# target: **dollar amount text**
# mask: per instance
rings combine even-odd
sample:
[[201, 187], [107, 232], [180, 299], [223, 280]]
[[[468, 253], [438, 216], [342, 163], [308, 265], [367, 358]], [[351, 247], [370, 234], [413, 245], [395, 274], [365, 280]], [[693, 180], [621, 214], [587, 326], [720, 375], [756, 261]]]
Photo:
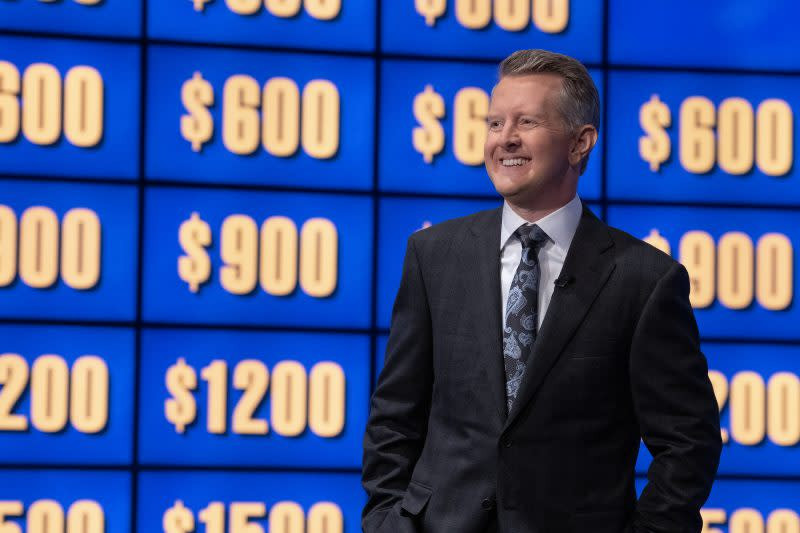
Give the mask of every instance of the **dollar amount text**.
[[[103, 509], [95, 500], [79, 500], [70, 505], [67, 511], [65, 520], [64, 510], [60, 504], [54, 500], [43, 499], [35, 501], [29, 505], [26, 514], [22, 501], [0, 501], [0, 532], [5, 533], [105, 533], [105, 517]], [[25, 513], [25, 528], [5, 519], [24, 515]]]
[[[343, 533], [343, 515], [339, 506], [331, 502], [319, 502], [310, 507], [307, 515], [299, 504], [289, 501], [282, 501], [273, 505], [268, 514], [265, 504], [257, 502], [233, 502], [228, 505], [227, 513], [228, 517], [226, 525], [226, 505], [222, 502], [212, 502], [198, 513], [198, 520], [205, 525], [205, 533], [265, 533], [264, 527], [260, 524], [250, 521], [266, 518], [269, 533], [293, 533], [297, 532], [316, 533]], [[164, 533], [187, 533], [195, 531], [195, 514], [179, 500], [164, 513], [162, 521]]]
[[0, 204], [0, 287], [9, 286], [18, 274], [24, 283], [33, 288], [48, 288], [56, 282], [60, 273], [65, 284], [73, 289], [84, 290], [93, 288], [98, 282], [101, 266], [101, 224], [96, 212], [86, 208], [73, 208], [66, 212], [60, 225], [56, 213], [50, 208], [42, 206], [29, 207], [21, 215], [18, 228], [16, 213], [9, 207]]
[[[93, 6], [98, 4], [103, 0], [72, 0], [79, 4], [89, 6]], [[47, 3], [52, 3], [53, 0], [39, 0], [40, 2]]]
[[6, 61], [0, 61], [0, 143], [7, 143], [15, 141], [21, 129], [24, 136], [31, 143], [42, 146], [53, 145], [63, 134], [72, 145], [84, 148], [96, 146], [103, 137], [104, 84], [100, 73], [91, 66], [76, 66], [69, 69], [62, 83], [61, 74], [54, 66], [46, 63], [35, 63], [28, 66], [21, 77], [16, 66]]
[[[483, 164], [483, 148], [487, 133], [486, 117], [489, 105], [489, 95], [482, 89], [474, 87], [464, 87], [456, 93], [453, 104], [454, 109], [453, 120], [453, 153], [456, 159], [463, 164], [473, 166]], [[413, 104], [413, 113], [419, 125], [412, 130], [412, 142], [415, 150], [422, 154], [426, 163], [432, 163], [435, 155], [442, 153], [445, 142], [444, 130], [440, 121], [446, 114], [444, 98], [428, 84], [424, 90], [416, 95]]]
[[[267, 420], [255, 418], [254, 413], [263, 400], [270, 386], [271, 425], [276, 434], [288, 437], [300, 435], [307, 427], [318, 436], [328, 438], [338, 436], [344, 427], [346, 410], [345, 403], [346, 379], [343, 369], [337, 363], [328, 361], [316, 363], [308, 374], [302, 364], [296, 361], [281, 361], [274, 366], [270, 375], [266, 365], [259, 360], [247, 359], [237, 363], [233, 370], [233, 388], [244, 392], [233, 410], [231, 427], [234, 434], [266, 435], [270, 429]], [[171, 397], [165, 401], [165, 417], [175, 427], [177, 433], [184, 433], [187, 426], [194, 422], [197, 416], [197, 405], [193, 394], [198, 384], [196, 370], [181, 358], [166, 371], [165, 382]], [[201, 379], [207, 383], [207, 432], [222, 435], [227, 429], [228, 403], [228, 363], [223, 360], [214, 360], [200, 371]]]
[[[716, 297], [723, 306], [732, 309], [743, 309], [751, 305], [754, 296], [762, 307], [774, 311], [786, 309], [791, 303], [793, 296], [793, 246], [788, 236], [778, 233], [768, 233], [759, 238], [755, 246], [750, 236], [742, 232], [729, 232], [722, 235], [716, 245], [712, 236], [705, 231], [695, 230], [684, 233], [679, 244], [679, 261], [686, 267], [691, 283], [690, 299], [693, 307], [702, 308], [710, 306]], [[670, 254], [670, 243], [654, 228], [644, 240], [666, 253]]]
[[739, 508], [728, 515], [725, 509], [713, 508], [701, 508], [702, 526], [701, 533], [723, 533], [723, 530], [715, 526], [727, 524], [727, 533], [795, 533], [800, 531], [800, 518], [796, 512], [790, 509], [777, 509], [769, 513], [765, 521], [764, 516], [755, 508]]
[[68, 421], [79, 432], [89, 434], [98, 433], [106, 427], [109, 407], [109, 372], [104, 359], [93, 355], [85, 355], [77, 358], [70, 369], [64, 358], [53, 354], [42, 355], [36, 358], [30, 370], [24, 358], [17, 354], [5, 353], [0, 356], [0, 408], [0, 431], [28, 431], [28, 418], [24, 415], [11, 412], [30, 383], [30, 421], [35, 428], [42, 432], [53, 433], [64, 429]]
[[[223, 288], [231, 294], [242, 295], [251, 293], [259, 280], [263, 290], [271, 295], [282, 296], [293, 293], [299, 277], [300, 286], [307, 295], [320, 298], [328, 296], [335, 290], [338, 277], [338, 235], [335, 224], [324, 218], [313, 218], [306, 221], [298, 234], [296, 224], [287, 217], [273, 216], [266, 219], [259, 230], [254, 220], [246, 215], [237, 214], [226, 217], [222, 223], [220, 241], [220, 254], [224, 265], [220, 270], [220, 282]], [[178, 274], [192, 292], [198, 292], [200, 285], [209, 279], [211, 270], [210, 260], [206, 249], [211, 243], [211, 231], [209, 226], [196, 212], [179, 227], [179, 242], [185, 254], [178, 258]]]
[[730, 431], [722, 428], [722, 440], [727, 443], [731, 437], [734, 442], [742, 445], [753, 446], [760, 444], [766, 436], [777, 446], [793, 446], [800, 441], [800, 380], [797, 375], [791, 372], [779, 372], [772, 375], [766, 384], [762, 376], [752, 371], [743, 371], [735, 373], [729, 382], [727, 377], [719, 371], [711, 370], [709, 376], [721, 411], [728, 407], [730, 415]]
[[[458, 22], [465, 28], [479, 30], [487, 27], [492, 19], [500, 27], [508, 31], [521, 31], [526, 29], [531, 22], [542, 32], [554, 34], [564, 31], [569, 21], [569, 0], [455, 0], [455, 15]], [[434, 26], [438, 18], [444, 15], [447, 7], [447, 0], [415, 0], [415, 7], [418, 13], [424, 17], [427, 25]]]
[[[702, 96], [692, 96], [685, 99], [680, 107], [679, 158], [682, 166], [688, 173], [703, 174], [709, 172], [717, 162], [723, 171], [735, 175], [741, 175], [750, 171], [755, 163], [762, 173], [772, 176], [781, 176], [787, 174], [793, 164], [793, 113], [788, 103], [780, 99], [767, 99], [760, 103], [755, 113], [749, 101], [736, 97], [724, 99], [716, 110], [712, 101]], [[641, 106], [639, 116], [641, 126], [647, 135], [639, 138], [639, 153], [655, 173], [669, 157], [671, 152], [670, 138], [665, 129], [671, 125], [671, 109], [654, 94], [650, 99]]]
[[[296, 82], [286, 77], [275, 77], [267, 81], [262, 90], [255, 79], [247, 75], [233, 75], [224, 83], [222, 110], [222, 140], [225, 147], [234, 154], [247, 155], [254, 153], [260, 143], [267, 152], [276, 157], [289, 157], [295, 154], [299, 145], [310, 158], [327, 159], [335, 155], [339, 146], [340, 116], [340, 96], [337, 88], [331, 81], [319, 79], [308, 82], [301, 92]], [[214, 131], [214, 120], [208, 108], [214, 104], [214, 87], [197, 72], [182, 84], [181, 100], [188, 114], [182, 115], [180, 121], [181, 135], [190, 143], [193, 150], [197, 152], [210, 140]]]
[[[306, 13], [313, 18], [325, 21], [336, 18], [341, 10], [341, 0], [263, 0], [263, 5], [270, 14], [282, 18], [290, 18], [296, 16], [300, 11], [301, 7], [305, 9]], [[240, 15], [253, 15], [259, 12], [262, 6], [262, 0], [224, 0], [227, 7], [233, 12]], [[213, 0], [191, 0], [196, 11], [203, 11], [206, 3]]]

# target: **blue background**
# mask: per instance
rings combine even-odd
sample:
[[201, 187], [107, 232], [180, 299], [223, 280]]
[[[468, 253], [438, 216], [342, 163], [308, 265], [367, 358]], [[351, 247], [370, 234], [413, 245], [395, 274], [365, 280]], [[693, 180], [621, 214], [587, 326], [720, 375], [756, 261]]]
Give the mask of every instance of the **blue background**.
[[[465, 165], [456, 159], [453, 150], [453, 134], [454, 98], [459, 89], [466, 87], [478, 87], [489, 93], [495, 81], [496, 68], [493, 64], [477, 65], [466, 63], [423, 63], [405, 60], [401, 61], [388, 61], [383, 64], [380, 114], [381, 118], [379, 173], [381, 191], [424, 192], [454, 194], [491, 195], [494, 191], [483, 164], [475, 166]], [[444, 98], [445, 114], [441, 120], [446, 140], [443, 150], [433, 157], [432, 163], [426, 163], [421, 153], [417, 152], [412, 143], [412, 131], [418, 124], [412, 112], [414, 99], [429, 84]], [[597, 199], [601, 196], [602, 135], [579, 182], [579, 195], [588, 200]], [[597, 71], [591, 71], [602, 98], [602, 74]]]
[[[602, 34], [603, 2], [595, 0], [573, 0], [569, 2], [570, 16], [568, 24], [564, 32], [557, 34], [544, 33], [533, 24], [518, 32], [509, 32], [496, 25], [493, 19], [484, 29], [476, 30], [463, 27], [456, 19], [454, 0], [447, 0], [446, 12], [438, 19], [433, 27], [427, 25], [424, 17], [414, 9], [414, 3], [389, 0], [385, 0], [381, 3], [383, 8], [382, 27], [382, 49], [390, 53], [405, 53], [424, 56], [441, 56], [475, 58], [501, 58], [516, 49], [531, 48], [557, 49], [563, 53], [574, 56], [584, 62], [600, 62], [602, 55]], [[425, 38], [413, 38], [414, 34]]]
[[[797, 160], [800, 65], [796, 2], [737, 0], [721, 3], [569, 0], [570, 20], [564, 32], [548, 35], [532, 24], [518, 32], [506, 32], [493, 21], [481, 31], [464, 28], [456, 19], [454, 0], [431, 27], [416, 10], [414, 0], [342, 0], [341, 14], [331, 21], [315, 20], [303, 7], [296, 17], [278, 18], [262, 7], [252, 16], [236, 15], [223, 0], [212, 0], [198, 13], [190, 0], [105, 0], [90, 7], [71, 0], [7, 0], [0, 2], [0, 61], [10, 61], [21, 72], [34, 61], [53, 64], [63, 76], [75, 64], [98, 69], [104, 80], [104, 137], [96, 148], [77, 148], [62, 138], [52, 146], [34, 146], [23, 137], [0, 145], [0, 204], [11, 207], [18, 218], [28, 206], [48, 206], [61, 217], [74, 206], [94, 209], [102, 223], [102, 275], [94, 290], [75, 291], [59, 280], [51, 289], [33, 289], [18, 280], [0, 290], [0, 353], [19, 352], [29, 361], [44, 353], [60, 354], [70, 362], [82, 354], [97, 354], [107, 362], [111, 378], [108, 429], [98, 435], [82, 435], [70, 428], [59, 434], [0, 432], [0, 500], [55, 498], [65, 506], [80, 498], [98, 499], [105, 509], [107, 532], [160, 532], [163, 513], [180, 498], [196, 513], [211, 501], [297, 501], [306, 510], [317, 501], [332, 500], [343, 508], [346, 532], [356, 532], [365, 496], [360, 484], [361, 444], [371, 393], [381, 367], [407, 238], [420, 227], [501, 205], [482, 165], [468, 167], [455, 160], [452, 149], [453, 97], [468, 85], [491, 91], [499, 61], [518, 48], [542, 47], [572, 55], [585, 62], [598, 86], [602, 110], [600, 140], [579, 183], [579, 194], [602, 219], [641, 238], [655, 228], [676, 248], [684, 232], [703, 229], [717, 239], [727, 231], [743, 231], [756, 240], [767, 231], [787, 234], [795, 250], [800, 245], [800, 189], [796, 163], [784, 177], [765, 176], [756, 166], [745, 176], [731, 176], [716, 166], [704, 176], [685, 172], [678, 159], [679, 105], [689, 96], [706, 96], [717, 106], [724, 98], [743, 97], [755, 108], [766, 98], [784, 98], [793, 109], [794, 156]], [[198, 371], [214, 358], [226, 360], [230, 368], [243, 358], [257, 358], [271, 369], [280, 360], [299, 360], [308, 372], [315, 361], [333, 360], [343, 367], [347, 381], [346, 419], [343, 434], [328, 440], [307, 431], [296, 437], [234, 435], [209, 435], [205, 429], [205, 385]], [[270, 78], [286, 75], [302, 87], [312, 79], [329, 79], [337, 86], [341, 103], [340, 148], [330, 160], [311, 159], [301, 148], [290, 158], [273, 157], [260, 146], [248, 157], [227, 152], [221, 141], [223, 83], [233, 74], [251, 75], [261, 87]], [[299, 286], [289, 296], [270, 296], [259, 287], [245, 297], [228, 293], [219, 285], [221, 221], [232, 213], [249, 215], [259, 227], [268, 216], [286, 215], [299, 227], [312, 216], [333, 220], [339, 238], [337, 289], [327, 298], [310, 298]], [[695, 312], [709, 366], [730, 378], [737, 372], [751, 369], [767, 380], [777, 371], [800, 375], [800, 316], [794, 301], [783, 311], [767, 311], [757, 303], [736, 312], [717, 303]], [[751, 447], [728, 441], [707, 508], [757, 508], [764, 515], [783, 506], [800, 513], [800, 446], [780, 447], [768, 440]], [[177, 275], [179, 225], [195, 211], [211, 226], [211, 277], [195, 295]], [[181, 84], [198, 71], [214, 87], [214, 135], [198, 154], [180, 134]], [[165, 371], [179, 356], [194, 364], [198, 373], [198, 419], [182, 436], [164, 419]], [[445, 148], [429, 165], [412, 146], [413, 98], [430, 83], [445, 99]], [[640, 108], [654, 93], [670, 107], [672, 155], [655, 174], [638, 154]], [[640, 491], [649, 457], [643, 446], [637, 471]], [[255, 413], [269, 420], [269, 392]], [[28, 391], [12, 412], [29, 414]], [[241, 393], [229, 386], [229, 414]], [[729, 408], [722, 410], [722, 426], [729, 427]], [[798, 255], [794, 251], [794, 285], [797, 289]], [[0, 83], [0, 105], [9, 97]]]
[[[25, 511], [34, 502], [42, 500], [55, 500], [64, 510], [65, 524], [67, 511], [72, 504], [79, 500], [87, 499], [97, 502], [103, 510], [105, 521], [105, 531], [109, 532], [128, 531], [132, 516], [131, 507], [131, 474], [124, 472], [62, 470], [58, 471], [8, 469], [3, 471], [3, 482], [0, 486], [0, 501], [22, 501]], [[7, 517], [8, 522], [15, 523], [25, 529], [25, 521], [19, 517]]]
[[[143, 415], [140, 431], [140, 455], [142, 463], [167, 465], [171, 464], [192, 465], [218, 464], [304, 467], [359, 467], [361, 459], [359, 450], [367, 413], [362, 399], [369, 394], [369, 343], [366, 335], [336, 334], [158, 329], [145, 331], [143, 336], [141, 393]], [[252, 417], [267, 420], [269, 429], [267, 435], [237, 435], [231, 431], [230, 416], [242, 393], [231, 386], [234, 367], [242, 359], [255, 359], [264, 363], [269, 371], [280, 361], [298, 361], [310, 374], [312, 366], [321, 361], [335, 361], [343, 368], [346, 378], [345, 425], [341, 433], [334, 438], [321, 438], [307, 429], [296, 437], [277, 435], [270, 422], [270, 388]], [[167, 369], [180, 357], [196, 370], [199, 385], [194, 394], [197, 401], [197, 420], [180, 435], [164, 415], [163, 384]], [[215, 359], [224, 359], [228, 365], [228, 388], [227, 433], [211, 434], [206, 429], [208, 384], [200, 378], [201, 369]]]
[[609, 60], [615, 64], [653, 66], [716, 67], [754, 69], [796, 70], [800, 65], [800, 57], [796, 52], [800, 39], [794, 22], [800, 14], [800, 6], [792, 0], [774, 0], [758, 3], [747, 0], [727, 0], [723, 2], [694, 2], [690, 0], [673, 0], [668, 3], [639, 2], [635, 0], [611, 0], [609, 4]]
[[[800, 493], [795, 490], [796, 484], [791, 481], [783, 480], [763, 480], [721, 479], [715, 483], [705, 507], [707, 509], [723, 509], [729, 518], [734, 511], [744, 508], [756, 509], [765, 521], [770, 513], [778, 509], [790, 509], [796, 513], [800, 505]], [[637, 482], [637, 491], [641, 493], [645, 480], [640, 478]], [[729, 531], [728, 526], [715, 524], [711, 526], [725, 532]]]
[[63, 133], [53, 145], [42, 146], [31, 143], [20, 132], [15, 142], [0, 144], [0, 172], [51, 176], [135, 179], [139, 173], [138, 150], [140, 119], [139, 112], [140, 48], [126, 44], [70, 41], [21, 37], [0, 37], [2, 59], [16, 65], [21, 80], [25, 69], [32, 63], [49, 63], [58, 70], [63, 81], [69, 69], [75, 66], [86, 65], [96, 69], [103, 79], [104, 109], [102, 138], [95, 147], [78, 147], [69, 143]]
[[376, 5], [371, 2], [342, 2], [340, 14], [331, 21], [321, 21], [312, 17], [302, 7], [296, 16], [289, 18], [280, 18], [273, 15], [263, 6], [253, 15], [242, 16], [231, 11], [222, 0], [215, 0], [207, 4], [201, 13], [192, 10], [190, 0], [182, 2], [155, 2], [150, 5], [147, 25], [149, 35], [155, 38], [177, 39], [186, 41], [284, 46], [314, 49], [331, 49], [345, 51], [372, 51], [375, 47], [375, 25], [370, 23], [375, 18]]
[[[668, 207], [612, 206], [608, 212], [608, 220], [611, 225], [618, 227], [640, 238], [646, 237], [652, 229], [657, 229], [660, 234], [669, 241], [673, 257], [677, 256], [680, 238], [689, 231], [700, 230], [708, 232], [716, 243], [724, 233], [736, 231], [748, 234], [754, 243], [764, 234], [774, 232], [783, 233], [794, 243], [800, 242], [800, 213], [752, 209]], [[715, 338], [734, 338], [743, 336], [760, 339], [781, 339], [800, 340], [800, 328], [795, 327], [800, 319], [800, 308], [792, 303], [784, 310], [770, 310], [763, 308], [754, 297], [752, 304], [746, 308], [736, 310], [725, 307], [716, 300], [708, 307], [695, 310], [695, 317], [704, 336]], [[794, 291], [798, 286], [798, 272], [795, 267], [793, 283]]]
[[72, 0], [59, 0], [55, 2], [43, 2], [36, 0], [16, 0], [3, 3], [3, 16], [0, 20], [0, 29], [56, 32], [67, 32], [85, 35], [117, 36], [136, 37], [140, 36], [142, 27], [141, 18], [142, 0], [102, 0], [95, 5], [87, 6]]
[[22, 356], [27, 362], [30, 373], [34, 360], [44, 354], [60, 355], [71, 369], [77, 358], [86, 355], [101, 357], [108, 369], [108, 419], [103, 430], [89, 435], [76, 430], [69, 421], [63, 430], [55, 433], [44, 433], [33, 427], [30, 418], [30, 383], [11, 413], [23, 415], [28, 419], [28, 430], [23, 432], [0, 432], [0, 446], [3, 450], [0, 462], [12, 464], [16, 462], [77, 464], [129, 464], [132, 459], [132, 443], [130, 439], [130, 424], [134, 417], [134, 331], [129, 328], [105, 328], [78, 326], [37, 326], [0, 324], [1, 353], [12, 353]]
[[[796, 361], [800, 355], [800, 351], [797, 346], [769, 344], [708, 342], [703, 344], [702, 349], [708, 360], [710, 370], [716, 370], [725, 375], [729, 384], [728, 399], [721, 413], [721, 429], [728, 429], [729, 439], [725, 445], [718, 472], [724, 475], [746, 476], [754, 471], [753, 465], [757, 463], [760, 474], [774, 476], [800, 476], [800, 456], [797, 452], [797, 446], [780, 446], [771, 441], [768, 435], [759, 443], [754, 445], [743, 445], [735, 441], [730, 435], [730, 382], [734, 375], [741, 371], [754, 370], [758, 373], [766, 384], [775, 373], [787, 371], [787, 361]], [[651, 457], [645, 446], [641, 445], [637, 470], [644, 473]]]
[[[271, 184], [289, 186], [368, 189], [372, 182], [371, 142], [373, 135], [371, 124], [374, 90], [372, 83], [374, 64], [364, 59], [262, 52], [250, 52], [170, 47], [152, 47], [149, 53], [147, 131], [147, 177], [213, 183]], [[233, 74], [246, 74], [254, 78], [261, 88], [271, 77], [289, 77], [296, 82], [302, 95], [303, 87], [313, 79], [331, 80], [338, 88], [340, 103], [340, 134], [338, 152], [329, 159], [315, 159], [305, 153], [300, 145], [292, 157], [277, 157], [267, 153], [259, 141], [257, 149], [251, 155], [240, 155], [227, 151], [222, 142], [222, 118], [223, 87], [226, 80]], [[180, 133], [180, 117], [186, 113], [180, 98], [182, 84], [197, 71], [214, 87], [214, 105], [210, 108], [214, 121], [215, 133], [199, 152], [194, 152]]]
[[[287, 501], [298, 503], [307, 514], [312, 505], [319, 502], [333, 502], [342, 510], [345, 533], [355, 533], [360, 531], [360, 508], [365, 501], [359, 485], [359, 476], [354, 473], [254, 473], [228, 472], [200, 472], [186, 471], [179, 474], [169, 472], [146, 472], [142, 474], [139, 489], [139, 532], [161, 531], [161, 524], [163, 513], [179, 500], [196, 514], [213, 501], [223, 502], [226, 506], [233, 502], [260, 502], [266, 504], [267, 512], [276, 502]], [[267, 531], [268, 517], [260, 520], [251, 519], [252, 523], [259, 524]]]
[[[729, 97], [742, 97], [751, 103], [754, 113], [761, 102], [769, 98], [778, 98], [786, 101], [794, 111], [800, 109], [800, 78], [771, 75], [711, 74], [692, 73], [612, 72], [609, 78], [608, 136], [613, 139], [624, 139], [625, 142], [610, 143], [608, 154], [608, 196], [615, 199], [694, 201], [700, 199], [710, 202], [735, 203], [761, 202], [771, 204], [800, 204], [800, 184], [798, 180], [798, 165], [796, 161], [787, 174], [779, 176], [765, 175], [754, 162], [752, 170], [742, 175], [731, 175], [715, 165], [707, 174], [694, 174], [686, 171], [679, 160], [680, 105], [687, 97], [701, 95], [711, 100], [717, 109], [722, 100]], [[671, 157], [661, 165], [658, 173], [651, 172], [649, 164], [639, 156], [639, 137], [645, 135], [639, 127], [639, 112], [641, 105], [650, 100], [653, 93], [671, 109], [672, 126], [667, 130], [672, 146]], [[792, 138], [798, 138], [798, 126], [795, 118]]]
[[[288, 193], [282, 192], [243, 194], [230, 191], [211, 191], [199, 189], [156, 188], [148, 190], [145, 217], [144, 309], [144, 317], [149, 320], [168, 322], [286, 325], [308, 326], [319, 325], [346, 327], [366, 327], [370, 321], [368, 315], [370, 276], [360, 268], [371, 257], [371, 199], [364, 197], [324, 197], [315, 193]], [[338, 283], [332, 295], [325, 298], [312, 297], [303, 292], [299, 284], [293, 292], [284, 296], [269, 295], [257, 284], [252, 293], [242, 296], [229, 293], [220, 284], [220, 233], [223, 220], [231, 214], [243, 214], [251, 217], [258, 227], [270, 216], [285, 216], [294, 221], [298, 231], [298, 242], [302, 225], [310, 218], [323, 217], [332, 221], [338, 230]], [[181, 223], [190, 218], [194, 211], [207, 222], [211, 230], [212, 244], [207, 249], [212, 263], [210, 279], [194, 294], [178, 275], [177, 259], [183, 252], [177, 238]]]
[[38, 183], [13, 180], [3, 181], [2, 199], [0, 203], [14, 209], [18, 222], [26, 208], [36, 205], [44, 205], [54, 210], [60, 223], [65, 213], [72, 208], [80, 207], [90, 209], [96, 213], [101, 223], [101, 274], [95, 287], [84, 290], [75, 290], [67, 286], [59, 277], [51, 287], [44, 289], [29, 288], [18, 276], [14, 282], [0, 289], [0, 317], [99, 320], [130, 320], [135, 317], [136, 285], [136, 257], [129, 252], [138, 239], [138, 219], [136, 190], [134, 186], [120, 185], [96, 185], [69, 183], [52, 183], [44, 187]]

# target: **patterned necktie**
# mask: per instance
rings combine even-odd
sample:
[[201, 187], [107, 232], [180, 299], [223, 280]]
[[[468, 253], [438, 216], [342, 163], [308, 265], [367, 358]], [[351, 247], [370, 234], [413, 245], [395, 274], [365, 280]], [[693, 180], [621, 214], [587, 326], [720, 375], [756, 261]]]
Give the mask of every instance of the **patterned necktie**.
[[522, 252], [521, 259], [511, 284], [507, 302], [506, 317], [503, 339], [503, 350], [506, 381], [507, 408], [509, 413], [517, 395], [529, 355], [536, 340], [538, 320], [537, 314], [540, 271], [538, 260], [538, 250], [549, 239], [546, 233], [535, 224], [522, 226], [516, 230], [515, 235], [522, 243]]

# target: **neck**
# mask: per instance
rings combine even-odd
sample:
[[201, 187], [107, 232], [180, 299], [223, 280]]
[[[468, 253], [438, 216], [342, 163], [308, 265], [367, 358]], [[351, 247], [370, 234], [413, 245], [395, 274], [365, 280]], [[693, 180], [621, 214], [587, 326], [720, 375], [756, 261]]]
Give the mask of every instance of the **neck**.
[[562, 197], [549, 202], [540, 202], [539, 205], [522, 205], [516, 204], [513, 200], [506, 198], [510, 208], [519, 216], [529, 222], [534, 223], [564, 206], [575, 197], [575, 191], [567, 198]]

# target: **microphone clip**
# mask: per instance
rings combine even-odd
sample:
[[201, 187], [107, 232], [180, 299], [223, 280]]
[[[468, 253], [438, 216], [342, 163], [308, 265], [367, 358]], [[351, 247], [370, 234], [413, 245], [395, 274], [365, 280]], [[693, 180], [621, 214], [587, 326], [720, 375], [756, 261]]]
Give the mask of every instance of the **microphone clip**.
[[573, 277], [569, 275], [561, 274], [554, 282], [555, 287], [564, 288], [575, 280]]

